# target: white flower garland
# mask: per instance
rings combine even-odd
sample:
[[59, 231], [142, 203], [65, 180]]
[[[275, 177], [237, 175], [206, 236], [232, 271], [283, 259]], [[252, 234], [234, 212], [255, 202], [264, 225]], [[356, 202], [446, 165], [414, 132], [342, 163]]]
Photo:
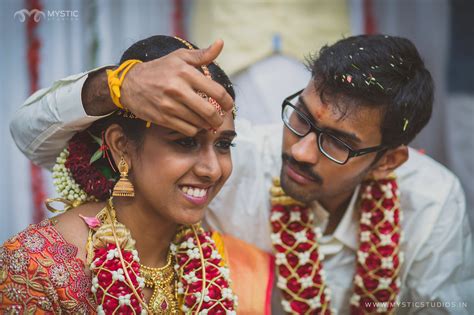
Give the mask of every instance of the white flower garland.
[[71, 173], [65, 165], [65, 163], [69, 155], [69, 149], [65, 148], [56, 159], [56, 163], [53, 168], [53, 184], [57, 192], [65, 199], [72, 202], [75, 201], [79, 201], [83, 202], [96, 200], [93, 196], [88, 196], [86, 192], [77, 184], [73, 178]]

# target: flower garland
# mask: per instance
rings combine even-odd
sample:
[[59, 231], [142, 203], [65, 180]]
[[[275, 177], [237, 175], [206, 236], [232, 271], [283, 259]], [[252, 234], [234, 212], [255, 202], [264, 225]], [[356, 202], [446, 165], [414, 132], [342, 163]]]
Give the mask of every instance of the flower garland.
[[[82, 132], [76, 134], [69, 142], [68, 147], [64, 149], [56, 159], [56, 163], [53, 168], [53, 183], [57, 191], [62, 197], [71, 202], [76, 201], [81, 202], [99, 200], [106, 200], [114, 186], [115, 180], [106, 161], [99, 160], [99, 157], [106, 154], [106, 149], [102, 144], [102, 140], [94, 136], [87, 132]], [[94, 154], [94, 142], [99, 149]]]
[[[212, 234], [203, 230], [200, 226], [193, 226], [184, 229], [177, 237], [175, 243], [171, 245], [171, 250], [176, 258], [175, 270], [178, 276], [178, 294], [182, 296], [184, 301], [183, 305], [181, 309], [184, 313], [201, 314], [222, 314], [235, 315], [238, 302], [237, 296], [233, 294], [231, 287], [230, 272], [217, 248]], [[213, 236], [216, 238], [217, 234]]]
[[[361, 188], [360, 213], [360, 244], [357, 253], [357, 263], [354, 281], [354, 292], [350, 301], [352, 314], [392, 313], [400, 288], [399, 272], [403, 257], [399, 247], [401, 230], [400, 225], [399, 192], [395, 178], [364, 182]], [[319, 251], [318, 239], [322, 236], [321, 230], [314, 227], [314, 215], [311, 209], [285, 195], [280, 185], [279, 179], [275, 179], [271, 191], [272, 210], [270, 219], [272, 231], [271, 237], [275, 253], [278, 276], [277, 286], [282, 290], [282, 306], [286, 312], [300, 314], [330, 314], [336, 312], [330, 308], [330, 291], [326, 283], [326, 279], [322, 264], [323, 256]]]
[[67, 148], [65, 148], [56, 159], [56, 163], [53, 168], [53, 172], [52, 175], [53, 179], [53, 183], [57, 191], [61, 196], [67, 200], [72, 202], [76, 200], [83, 202], [87, 201], [87, 194], [77, 183], [74, 179], [71, 173], [67, 168], [65, 164], [69, 156], [69, 152]]
[[[108, 170], [110, 173], [110, 167], [102, 167], [101, 162], [105, 162], [103, 160], [97, 161], [101, 156], [106, 154], [106, 150], [102, 145], [102, 140], [94, 136], [88, 132], [82, 132], [77, 134], [70, 140], [68, 148], [69, 155], [65, 163], [66, 168], [70, 171], [73, 178], [85, 192], [87, 195], [92, 196], [100, 200], [106, 200], [115, 183], [115, 182], [111, 173], [108, 177], [104, 174]], [[94, 143], [94, 141], [99, 148], [95, 154], [93, 147], [88, 143]], [[97, 158], [93, 159], [95, 155]]]
[[[143, 289], [146, 281], [140, 275], [140, 267], [138, 254], [135, 248], [135, 243], [128, 229], [116, 220], [110, 198], [108, 206], [101, 211], [95, 218], [83, 218], [91, 229], [88, 245], [88, 253], [93, 252], [90, 268], [93, 274], [91, 290], [98, 305], [97, 310], [98, 314], [147, 314], [149, 311], [143, 301]], [[237, 306], [237, 299], [230, 286], [229, 270], [217, 248], [214, 240], [216, 236], [204, 231], [200, 226], [182, 227], [169, 249], [175, 258], [175, 270], [177, 277], [177, 294], [181, 311], [187, 314], [223, 314], [236, 315], [235, 310]], [[164, 304], [163, 312], [169, 311]]]

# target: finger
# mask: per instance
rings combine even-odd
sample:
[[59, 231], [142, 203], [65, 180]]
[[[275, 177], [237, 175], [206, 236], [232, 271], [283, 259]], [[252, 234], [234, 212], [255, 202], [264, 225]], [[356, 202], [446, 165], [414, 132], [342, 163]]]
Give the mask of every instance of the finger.
[[213, 105], [203, 98], [190, 88], [184, 90], [177, 98], [177, 100], [186, 106], [198, 115], [214, 128], [217, 128], [221, 126], [223, 122], [223, 119], [220, 115], [217, 110]]
[[169, 113], [170, 115], [183, 120], [189, 124], [199, 129], [209, 129], [213, 127], [204, 119], [201, 116], [185, 105], [181, 103], [174, 100], [170, 100], [171, 104], [171, 109], [172, 107], [174, 111]]
[[163, 116], [160, 118], [156, 118], [151, 121], [157, 121], [159, 122], [155, 124], [169, 129], [174, 130], [184, 135], [192, 137], [196, 135], [201, 128], [199, 128], [191, 124], [179, 117], [173, 116]]
[[234, 105], [234, 100], [224, 87], [220, 84], [215, 81], [211, 80], [203, 75], [199, 70], [193, 68], [187, 73], [189, 82], [194, 89], [202, 92], [216, 100], [221, 107], [224, 111], [231, 111]]
[[205, 49], [187, 50], [182, 53], [181, 58], [186, 62], [191, 65], [198, 66], [207, 65], [213, 62], [219, 55], [223, 49], [224, 45], [223, 40], [219, 39]]
[[[181, 93], [177, 94], [172, 97], [167, 97], [166, 100], [158, 100], [151, 98], [142, 98], [138, 101], [142, 106], [134, 112], [137, 117], [143, 120], [151, 122], [165, 127], [169, 127], [169, 118], [172, 117], [182, 120], [195, 127], [200, 129], [204, 128], [207, 129], [219, 127], [223, 121], [214, 106], [199, 96], [192, 88], [188, 87], [181, 90]], [[142, 105], [147, 103], [147, 107]], [[209, 123], [209, 119], [213, 124]]]
[[174, 130], [186, 136], [193, 137], [196, 135], [201, 128], [198, 128], [192, 125], [178, 117], [171, 117], [169, 121], [169, 125], [167, 128]]

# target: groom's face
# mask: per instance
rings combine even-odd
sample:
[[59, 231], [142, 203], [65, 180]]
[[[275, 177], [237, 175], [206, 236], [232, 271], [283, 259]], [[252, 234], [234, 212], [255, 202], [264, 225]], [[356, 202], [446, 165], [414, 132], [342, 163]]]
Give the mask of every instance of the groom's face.
[[[349, 197], [353, 190], [364, 178], [371, 169], [376, 156], [376, 152], [349, 159], [345, 165], [337, 164], [322, 154], [318, 147], [317, 135], [313, 131], [304, 137], [297, 136], [285, 126], [283, 136], [281, 182], [284, 189], [291, 197], [306, 203], [317, 200], [324, 205]], [[337, 106], [328, 102], [328, 104], [323, 103], [312, 79], [301, 95], [296, 105], [317, 127], [337, 135], [339, 139], [343, 141], [355, 150], [380, 145], [382, 137], [380, 132], [381, 116], [380, 109], [367, 106], [359, 106], [352, 109], [349, 103], [346, 111], [339, 110]], [[342, 109], [346, 109], [343, 105]]]

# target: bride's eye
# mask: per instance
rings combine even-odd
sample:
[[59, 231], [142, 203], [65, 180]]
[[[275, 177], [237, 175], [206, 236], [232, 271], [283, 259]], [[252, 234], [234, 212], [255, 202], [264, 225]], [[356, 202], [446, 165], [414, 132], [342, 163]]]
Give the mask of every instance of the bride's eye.
[[197, 146], [198, 144], [197, 140], [196, 139], [191, 137], [186, 137], [188, 138], [184, 138], [177, 140], [175, 140], [175, 144], [176, 143], [181, 146], [185, 148], [193, 148]]
[[220, 149], [222, 150], [226, 150], [226, 151], [230, 150], [231, 147], [235, 147], [237, 145], [230, 140], [220, 140], [216, 142], [215, 146]]

